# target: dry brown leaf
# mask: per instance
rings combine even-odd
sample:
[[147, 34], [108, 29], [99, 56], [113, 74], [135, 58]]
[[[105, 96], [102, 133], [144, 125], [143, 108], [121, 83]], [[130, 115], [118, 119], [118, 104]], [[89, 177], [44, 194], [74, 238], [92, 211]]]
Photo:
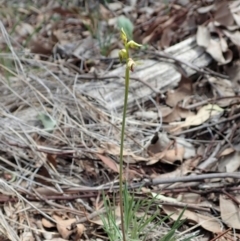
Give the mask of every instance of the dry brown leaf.
[[175, 139], [177, 144], [177, 147], [183, 147], [185, 151], [184, 152], [184, 159], [188, 159], [194, 157], [196, 157], [196, 150], [192, 143], [189, 142], [184, 139], [184, 138], [179, 137]]
[[183, 164], [175, 170], [175, 171], [162, 174], [156, 175], [157, 174], [152, 174], [151, 176], [152, 180], [154, 178], [172, 178], [181, 177], [186, 175], [190, 173], [199, 163], [201, 159], [200, 157], [196, 159], [189, 159], [183, 162]]
[[167, 150], [156, 154], [152, 157], [151, 157], [149, 162], [145, 163], [148, 165], [152, 165], [160, 161], [167, 163], [172, 164], [177, 161], [178, 161], [182, 162], [184, 154], [184, 148], [180, 147], [178, 147], [178, 148], [170, 150]]
[[31, 25], [27, 23], [22, 23], [18, 25], [17, 25], [15, 30], [21, 37], [25, 37], [29, 36], [34, 33], [34, 27]]
[[174, 33], [170, 28], [166, 28], [165, 30], [164, 28], [161, 38], [160, 43], [162, 48], [164, 49], [170, 46]]
[[47, 196], [54, 195], [63, 195], [53, 187], [47, 187], [49, 188], [43, 187], [38, 187], [35, 189], [38, 194]]
[[154, 154], [159, 153], [163, 151], [168, 147], [171, 142], [171, 141], [168, 136], [167, 133], [163, 132], [164, 133], [155, 133], [155, 134], [152, 138], [150, 143], [147, 148], [148, 152], [152, 153]]
[[[156, 133], [152, 139], [150, 144], [149, 144], [147, 148], [148, 152], [155, 154], [154, 157], [150, 157], [150, 162], [154, 162], [155, 160], [157, 163], [157, 159], [162, 159], [166, 154], [165, 152], [169, 150], [170, 147], [173, 143], [169, 138], [167, 134], [167, 133], [162, 132], [164, 133]], [[180, 148], [180, 150], [184, 149], [183, 157], [184, 159], [188, 159], [195, 156], [196, 155], [196, 151], [193, 145], [185, 140], [186, 139], [182, 138], [178, 137], [180, 138], [175, 138], [176, 144], [176, 149]], [[177, 154], [180, 155], [180, 154], [181, 153]]]
[[220, 24], [227, 27], [233, 25], [234, 21], [232, 14], [230, 11], [229, 6], [227, 1], [223, 0], [221, 1], [216, 1], [215, 6], [215, 12], [214, 17], [215, 21], [216, 21]]
[[[229, 76], [233, 86], [234, 89], [237, 93], [239, 90], [239, 82], [238, 84], [240, 77], [240, 61], [238, 60], [236, 60], [233, 64], [232, 66], [226, 66], [226, 71]], [[235, 96], [238, 97], [238, 99], [236, 98], [239, 102], [239, 97], [240, 96]]]
[[235, 151], [234, 149], [230, 147], [231, 148], [228, 148], [223, 151], [219, 154], [219, 158], [220, 157], [231, 154], [232, 153]]
[[76, 231], [74, 230], [70, 230], [71, 224], [75, 222], [77, 220], [75, 219], [61, 219], [63, 218], [59, 216], [54, 214], [52, 217], [56, 220], [57, 225], [57, 229], [59, 233], [62, 237], [62, 238], [67, 239], [68, 239], [70, 235], [74, 232]]
[[240, 31], [236, 31], [232, 32], [227, 30], [223, 30], [223, 32], [232, 42], [234, 44], [237, 46], [240, 46]]
[[110, 12], [103, 4], [99, 4], [99, 12], [101, 16], [102, 19], [107, 20], [112, 16], [111, 10]]
[[115, 161], [110, 158], [100, 154], [96, 154], [98, 157], [99, 158], [101, 159], [103, 163], [107, 165], [110, 169], [117, 173], [119, 173], [119, 166]]
[[85, 231], [86, 229], [84, 225], [82, 224], [77, 224], [77, 233], [75, 239], [75, 240], [79, 240]]
[[176, 121], [180, 121], [180, 120], [189, 116], [194, 116], [194, 113], [189, 110], [182, 107], [178, 105], [176, 106], [175, 106], [169, 114], [163, 117], [163, 121], [164, 123], [168, 123]]
[[[213, 233], [218, 233], [222, 232], [223, 228], [222, 224], [221, 223], [217, 218], [209, 216], [207, 216], [194, 212], [187, 210], [185, 210], [184, 215], [183, 213], [182, 219], [186, 219], [194, 222], [202, 226], [204, 229], [209, 231]], [[181, 213], [182, 211], [182, 209], [177, 208], [169, 206], [162, 205], [163, 210], [164, 210], [167, 215], [172, 215], [169, 217], [176, 221]]]
[[219, 36], [219, 41], [221, 48], [222, 52], [224, 53], [228, 51], [228, 46], [227, 41], [220, 33]]
[[[57, 164], [56, 159], [56, 155], [48, 154], [42, 154], [42, 155], [46, 160], [47, 164], [46, 165], [42, 165], [42, 163], [39, 163], [40, 167], [37, 173], [37, 174], [47, 178], [51, 179], [51, 176], [49, 172], [49, 168], [46, 168], [49, 166], [51, 168], [54, 170], [56, 168]], [[36, 177], [35, 179], [36, 181], [46, 185], [50, 186], [54, 185], [49, 181], [41, 178]], [[48, 163], [48, 166], [47, 165]]]
[[[20, 234], [20, 240], [23, 241], [35, 241], [35, 239], [32, 232], [30, 231], [24, 230], [23, 233]], [[2, 241], [2, 239], [0, 240]], [[5, 241], [7, 241], [6, 239]]]
[[219, 202], [220, 200], [220, 205], [221, 217], [224, 223], [226, 223], [228, 226], [229, 227], [236, 229], [240, 229], [240, 213], [238, 205], [232, 200], [225, 197], [225, 195], [220, 195]]
[[53, 50], [54, 43], [50, 42], [51, 41], [40, 36], [36, 37], [38, 38], [33, 38], [30, 44], [30, 48], [32, 53], [40, 54], [45, 55], [50, 55], [52, 52], [52, 48]]
[[240, 26], [240, 14], [238, 13], [233, 13], [233, 17], [235, 21], [238, 26], [239, 28]]
[[[209, 104], [202, 107], [195, 116], [190, 116], [186, 118], [186, 120], [177, 127], [171, 130], [174, 132], [184, 127], [195, 126], [202, 124], [210, 118], [222, 114], [224, 110], [218, 106], [216, 105]], [[179, 123], [171, 123], [171, 124], [175, 125]]]
[[164, 117], [171, 113], [172, 112], [172, 108], [171, 108], [167, 106], [160, 105], [159, 108], [162, 114], [162, 117]]
[[177, 147], [177, 148], [170, 150], [167, 151], [162, 159], [164, 159], [162, 160], [168, 163], [173, 163], [177, 161], [178, 161], [182, 162], [185, 150], [183, 147]]
[[[119, 146], [112, 143], [103, 143], [102, 146], [102, 148], [98, 150], [98, 152], [103, 154], [107, 153], [113, 155], [119, 155], [120, 151], [120, 147]], [[139, 161], [148, 161], [148, 158], [146, 158], [142, 156], [138, 156], [133, 153], [129, 150], [124, 150], [123, 155], [124, 157], [128, 157], [123, 160], [128, 163], [135, 163]]]
[[168, 91], [167, 94], [166, 102], [169, 106], [174, 107], [178, 104], [178, 102], [192, 95], [193, 94], [192, 85], [192, 81], [188, 78], [186, 78], [183, 74], [179, 83], [179, 87], [175, 90], [171, 91]]
[[43, 227], [48, 228], [52, 228], [56, 226], [56, 224], [52, 222], [51, 222], [45, 218], [42, 218], [42, 223]]
[[213, 30], [218, 34], [219, 38], [218, 40], [212, 39], [210, 33], [209, 28], [215, 28], [213, 25], [209, 24], [209, 27], [203, 26], [199, 26], [197, 32], [196, 36], [197, 44], [200, 46], [205, 48], [206, 52], [210, 54], [219, 64], [225, 64], [229, 63], [232, 59], [233, 55], [231, 50], [229, 49], [226, 41], [219, 32], [218, 30]]
[[165, 152], [158, 152], [160, 153], [156, 153], [154, 156], [153, 155], [147, 163], [147, 165], [152, 165], [160, 161], [161, 158], [162, 160], [163, 156], [164, 158]]
[[[143, 43], [141, 44], [146, 44], [152, 41], [157, 34], [158, 36], [161, 31], [163, 27], [163, 24], [167, 22], [168, 19], [169, 21], [169, 16], [158, 16], [150, 26], [149, 24], [149, 27], [145, 33], [145, 35], [141, 42]], [[161, 25], [161, 29], [160, 27]]]
[[225, 155], [222, 157], [220, 159], [218, 163], [218, 170], [221, 172], [227, 172], [229, 173], [237, 171], [240, 166], [240, 152], [236, 151], [235, 152], [228, 154], [230, 155]]
[[223, 55], [222, 50], [221, 41], [213, 40], [215, 39], [210, 39], [208, 47], [206, 48], [206, 52], [210, 54], [219, 64], [226, 64], [230, 62], [231, 62], [233, 55], [231, 50], [229, 49], [225, 52], [225, 56]]
[[[235, 96], [235, 93], [232, 81], [225, 79], [210, 77], [208, 80], [214, 88], [214, 91], [218, 92], [215, 94], [218, 95], [222, 97], [231, 97]], [[218, 99], [217, 103], [219, 106], [224, 107], [228, 106], [229, 104], [233, 103], [239, 99], [236, 98], [223, 98], [219, 100]]]
[[51, 232], [44, 230], [44, 227], [41, 220], [35, 220], [35, 222], [34, 222], [36, 226], [38, 229], [43, 231], [42, 234], [42, 235], [44, 238], [44, 240], [51, 240], [55, 238], [55, 237], [59, 237], [59, 234], [56, 232]]
[[181, 202], [189, 204], [199, 204], [201, 200], [201, 195], [196, 193], [190, 193], [192, 192], [180, 194], [178, 195], [181, 195]]

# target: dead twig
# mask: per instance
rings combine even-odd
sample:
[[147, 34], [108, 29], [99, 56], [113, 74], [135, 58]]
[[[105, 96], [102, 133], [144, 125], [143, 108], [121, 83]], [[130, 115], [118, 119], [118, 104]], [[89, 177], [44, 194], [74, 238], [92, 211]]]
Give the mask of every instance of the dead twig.
[[[224, 172], [226, 173], [214, 173], [198, 175], [186, 176], [186, 177], [166, 178], [156, 178], [151, 180], [147, 180], [142, 182], [136, 183], [130, 183], [128, 186], [129, 189], [134, 189], [139, 188], [145, 186], [151, 186], [155, 185], [171, 183], [182, 182], [198, 182], [202, 181], [206, 179], [210, 179], [221, 178], [219, 179], [229, 178], [240, 179], [240, 172], [236, 172], [230, 173]], [[83, 186], [77, 187], [63, 188], [63, 190], [68, 192], [75, 191], [89, 192], [96, 191], [110, 190], [111, 187], [113, 191], [114, 190], [119, 190], [119, 185], [111, 185], [111, 183], [107, 184], [109, 185], [103, 185], [96, 187], [91, 187]]]
[[165, 52], [146, 51], [143, 51], [147, 54], [151, 54], [159, 58], [161, 58], [173, 60], [173, 61], [178, 63], [179, 64], [183, 64], [199, 73], [206, 75], [210, 75], [226, 79], [229, 79], [229, 76], [218, 73], [214, 71], [212, 71], [201, 69], [198, 67], [186, 61], [182, 60], [179, 59]]
[[225, 231], [219, 234], [214, 238], [209, 241], [214, 241], [219, 239], [219, 238], [223, 236], [230, 231], [231, 231], [232, 228], [230, 228]]
[[197, 175], [189, 176], [185, 177], [169, 178], [156, 178], [150, 181], [145, 183], [145, 185], [154, 185], [170, 183], [181, 182], [187, 182], [202, 181], [206, 179], [210, 179], [221, 178], [219, 179], [227, 178], [231, 178], [240, 179], [240, 172], [226, 173], [216, 173]]

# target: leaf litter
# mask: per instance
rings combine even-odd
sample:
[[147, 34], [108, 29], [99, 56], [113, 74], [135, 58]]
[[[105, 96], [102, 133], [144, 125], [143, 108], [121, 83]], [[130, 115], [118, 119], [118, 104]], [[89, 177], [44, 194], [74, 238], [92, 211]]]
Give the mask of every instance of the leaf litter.
[[[98, 218], [98, 213], [102, 206], [101, 192], [105, 192], [111, 197], [112, 192], [117, 193], [118, 183], [118, 167], [121, 113], [117, 108], [107, 109], [104, 100], [92, 96], [84, 87], [90, 84], [94, 90], [104, 87], [102, 81], [108, 73], [119, 68], [120, 64], [116, 57], [116, 50], [121, 47], [118, 41], [117, 25], [128, 25], [128, 34], [151, 51], [146, 54], [138, 54], [137, 59], [157, 59], [154, 54], [193, 36], [203, 52], [211, 56], [211, 64], [205, 68], [189, 63], [187, 67], [195, 66], [195, 73], [191, 76], [186, 76], [184, 63], [165, 56], [165, 60], [171, 62], [180, 72], [181, 80], [173, 86], [163, 89], [153, 91], [148, 100], [144, 99], [129, 106], [128, 113], [124, 157], [125, 166], [124, 178], [134, 186], [143, 188], [136, 190], [147, 198], [150, 190], [165, 196], [161, 203], [161, 214], [172, 214], [165, 227], [155, 231], [155, 237], [161, 237], [186, 206], [184, 230], [179, 230], [178, 234], [190, 232], [198, 230], [193, 240], [210, 240], [221, 235], [227, 239], [236, 241], [239, 237], [239, 178], [239, 137], [239, 102], [239, 61], [240, 1], [144, 1], [112, 1], [108, 4], [104, 1], [73, 1], [60, 5], [58, 0], [29, 5], [26, 1], [4, 1], [0, 9], [1, 19], [1, 31], [0, 84], [1, 88], [0, 113], [0, 134], [1, 188], [0, 201], [2, 205], [0, 212], [2, 222], [0, 226], [1, 239], [12, 240], [63, 240], [94, 239], [103, 235], [99, 229], [99, 224], [90, 221]], [[187, 182], [175, 181], [182, 177], [190, 178]], [[160, 182], [166, 178], [171, 182], [166, 185]], [[222, 174], [221, 178], [210, 174]], [[197, 182], [194, 177], [200, 178]]]

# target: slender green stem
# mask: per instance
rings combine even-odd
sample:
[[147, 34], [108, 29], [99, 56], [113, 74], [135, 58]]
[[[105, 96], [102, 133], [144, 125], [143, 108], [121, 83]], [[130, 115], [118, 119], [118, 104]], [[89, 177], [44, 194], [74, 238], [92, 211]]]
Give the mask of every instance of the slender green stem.
[[122, 123], [121, 137], [120, 154], [120, 169], [119, 173], [120, 177], [119, 176], [120, 182], [120, 203], [121, 221], [122, 233], [123, 237], [123, 241], [126, 241], [125, 225], [124, 220], [124, 211], [123, 204], [124, 206], [123, 199], [123, 159], [124, 141], [125, 126], [126, 118], [126, 114], [128, 98], [129, 84], [129, 78], [130, 72], [128, 67], [126, 64], [125, 77], [125, 88], [124, 105]]

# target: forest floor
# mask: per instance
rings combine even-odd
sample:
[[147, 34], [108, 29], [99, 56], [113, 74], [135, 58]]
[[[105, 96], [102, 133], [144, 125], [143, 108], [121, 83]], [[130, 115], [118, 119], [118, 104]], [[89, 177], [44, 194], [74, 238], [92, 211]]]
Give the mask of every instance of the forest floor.
[[[130, 38], [143, 45], [142, 49], [132, 53], [138, 64], [133, 72], [139, 78], [131, 80], [130, 88], [138, 81], [138, 88], [148, 87], [147, 95], [141, 96], [135, 87], [131, 89], [132, 98], [127, 113], [124, 149], [124, 177], [136, 199], [152, 199], [157, 196], [148, 211], [159, 211], [159, 217], [169, 216], [159, 229], [154, 229], [146, 240], [160, 240], [170, 229], [184, 208], [184, 224], [176, 231], [176, 240], [181, 240], [188, 235], [193, 235], [192, 240], [240, 240], [240, 96], [240, 63], [239, 58], [240, 36], [240, 1], [194, 0], [172, 0], [153, 1], [149, 0], [109, 1], [52, 0], [28, 1], [2, 0], [0, 8], [0, 90], [0, 236], [0, 240], [22, 241], [43, 240], [102, 240], [107, 239], [99, 213], [103, 215], [107, 212], [103, 197], [116, 198], [116, 216], [118, 216], [119, 166], [120, 141], [122, 118], [122, 101], [124, 93], [123, 65], [118, 58], [118, 51], [123, 47], [119, 37], [119, 28], [123, 27]], [[146, 60], [154, 61], [160, 69], [168, 61], [180, 77], [161, 88], [151, 85], [151, 73], [144, 72], [147, 77], [143, 80], [138, 75]], [[201, 56], [208, 60], [205, 66], [189, 61], [170, 55], [173, 48], [180, 52], [179, 46], [190, 39], [201, 51]], [[167, 81], [161, 74], [156, 82]], [[165, 77], [171, 80], [172, 75], [168, 71]]]

